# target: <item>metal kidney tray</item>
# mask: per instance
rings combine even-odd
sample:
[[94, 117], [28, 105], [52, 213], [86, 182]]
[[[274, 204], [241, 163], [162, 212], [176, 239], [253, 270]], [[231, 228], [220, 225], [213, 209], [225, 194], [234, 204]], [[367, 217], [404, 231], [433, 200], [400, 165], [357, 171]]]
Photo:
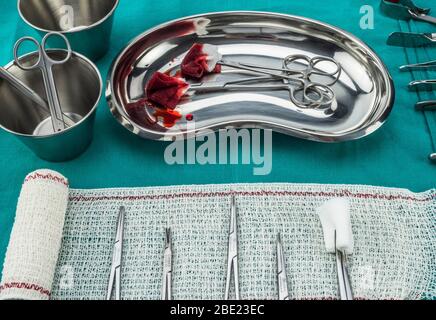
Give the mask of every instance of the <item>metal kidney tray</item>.
[[[187, 136], [205, 129], [217, 130], [229, 127], [244, 128], [264, 128], [305, 139], [323, 142], [340, 142], [364, 137], [381, 127], [392, 110], [395, 94], [391, 78], [381, 59], [360, 40], [345, 31], [321, 22], [301, 17], [261, 12], [227, 12], [207, 14], [185, 18], [164, 24], [146, 32], [131, 42], [114, 61], [108, 78], [107, 97], [111, 112], [124, 127], [143, 138], [161, 140]], [[280, 67], [285, 57], [294, 54], [303, 54], [310, 57], [323, 56], [332, 58], [339, 62], [343, 69], [339, 81], [332, 87], [336, 95], [335, 110], [298, 109], [290, 100], [288, 91], [255, 92], [219, 92], [196, 95], [182, 101], [176, 110], [184, 116], [178, 123], [169, 129], [159, 122], [133, 120], [126, 111], [126, 104], [145, 96], [144, 87], [155, 71], [174, 72], [180, 68], [181, 61], [193, 44], [198, 42], [216, 45], [225, 60]], [[241, 72], [224, 68], [222, 73], [206, 76], [202, 82], [232, 79]], [[195, 130], [191, 124], [187, 115], [195, 117]]]

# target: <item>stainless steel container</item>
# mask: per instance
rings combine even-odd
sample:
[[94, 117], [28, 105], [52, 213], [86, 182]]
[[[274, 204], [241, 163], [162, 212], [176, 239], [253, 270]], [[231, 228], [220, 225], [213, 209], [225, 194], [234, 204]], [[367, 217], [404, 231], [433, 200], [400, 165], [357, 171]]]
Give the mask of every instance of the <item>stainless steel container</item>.
[[[21, 94], [7, 82], [0, 78], [0, 127], [17, 137], [32, 150], [36, 155], [45, 160], [54, 162], [69, 161], [84, 152], [92, 141], [95, 115], [102, 93], [102, 79], [96, 66], [87, 58], [74, 52], [68, 63], [55, 66], [53, 71], [60, 102], [64, 113], [77, 122], [74, 126], [58, 133], [54, 133], [49, 113]], [[5, 68], [31, 88], [42, 97], [46, 96], [41, 73], [39, 69], [30, 71], [23, 71], [12, 61]], [[20, 62], [29, 66], [35, 63], [38, 56], [37, 51], [20, 57]], [[59, 60], [66, 55], [66, 50], [48, 50], [50, 57]]]
[[[61, 32], [67, 37], [71, 44], [74, 51], [83, 54], [92, 60], [97, 60], [106, 54], [109, 49], [114, 14], [120, 0], [18, 0], [18, 9], [21, 17], [26, 23], [37, 30], [42, 36], [49, 32]], [[60, 47], [53, 43], [53, 47], [57, 48]]]

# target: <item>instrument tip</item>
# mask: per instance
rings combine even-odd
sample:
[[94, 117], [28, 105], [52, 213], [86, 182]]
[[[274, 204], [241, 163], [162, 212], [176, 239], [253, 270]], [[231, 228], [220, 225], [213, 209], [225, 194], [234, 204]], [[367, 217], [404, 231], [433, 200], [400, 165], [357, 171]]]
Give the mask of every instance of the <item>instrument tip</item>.
[[165, 239], [166, 239], [166, 243], [168, 244], [171, 243], [171, 228], [166, 228], [165, 230], [166, 234]]

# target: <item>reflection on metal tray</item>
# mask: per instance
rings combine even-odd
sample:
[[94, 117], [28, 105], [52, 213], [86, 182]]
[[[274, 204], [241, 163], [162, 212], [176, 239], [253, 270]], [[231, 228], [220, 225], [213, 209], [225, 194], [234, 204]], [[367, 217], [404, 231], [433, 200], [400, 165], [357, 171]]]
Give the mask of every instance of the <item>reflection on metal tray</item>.
[[[112, 114], [127, 129], [144, 138], [160, 140], [191, 134], [206, 129], [216, 130], [231, 126], [269, 129], [301, 138], [324, 142], [337, 142], [361, 138], [375, 131], [385, 122], [393, 106], [395, 94], [391, 77], [379, 57], [360, 40], [341, 29], [316, 21], [301, 17], [261, 12], [227, 12], [200, 15], [170, 22], [148, 31], [138, 37], [123, 50], [114, 62], [109, 75], [107, 97]], [[166, 127], [160, 122], [140, 121], [131, 118], [126, 110], [128, 104], [144, 96], [144, 87], [155, 71], [174, 72], [180, 68], [180, 63], [195, 42], [217, 45], [226, 60], [280, 67], [284, 58], [292, 54], [303, 54], [310, 57], [323, 56], [333, 58], [341, 64], [343, 70], [338, 82], [332, 87], [336, 95], [335, 105], [327, 110], [316, 110], [300, 109], [291, 102], [287, 91], [245, 92], [219, 92], [196, 95], [184, 100], [177, 110], [183, 117], [174, 126]], [[222, 73], [207, 76], [203, 81], [224, 81], [241, 76], [239, 71], [224, 68]], [[188, 123], [195, 119], [195, 130]]]

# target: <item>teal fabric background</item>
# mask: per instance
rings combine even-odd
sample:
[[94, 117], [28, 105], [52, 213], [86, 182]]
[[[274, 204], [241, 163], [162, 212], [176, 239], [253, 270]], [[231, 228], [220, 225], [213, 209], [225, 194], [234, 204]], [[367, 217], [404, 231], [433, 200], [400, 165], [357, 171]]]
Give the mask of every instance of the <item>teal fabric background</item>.
[[[74, 161], [58, 164], [48, 163], [37, 158], [13, 137], [1, 130], [0, 139], [0, 267], [3, 260], [13, 222], [17, 200], [23, 179], [27, 173], [40, 168], [49, 168], [60, 172], [69, 178], [72, 188], [130, 187], [181, 184], [197, 184], [251, 182], [288, 182], [299, 183], [364, 184], [406, 188], [417, 192], [435, 188], [436, 168], [426, 158], [435, 149], [430, 130], [435, 134], [436, 113], [425, 114], [414, 111], [414, 105], [418, 100], [417, 94], [407, 91], [406, 86], [413, 78], [410, 73], [399, 73], [398, 67], [417, 57], [416, 53], [421, 52], [421, 63], [425, 57], [436, 59], [436, 49], [408, 50], [409, 58], [404, 49], [386, 46], [385, 42], [390, 32], [412, 27], [420, 31], [431, 31], [432, 25], [424, 23], [407, 24], [382, 16], [379, 9], [379, 0], [315, 0], [309, 1], [299, 0], [171, 0], [165, 1], [121, 0], [115, 19], [110, 52], [97, 63], [104, 79], [111, 63], [117, 54], [131, 39], [151, 27], [169, 20], [189, 15], [214, 11], [241, 10], [254, 10], [278, 12], [304, 16], [316, 19], [335, 25], [355, 34], [373, 48], [386, 63], [395, 81], [397, 96], [395, 107], [386, 125], [374, 134], [362, 140], [333, 145], [328, 145], [305, 141], [278, 134], [273, 135], [273, 172], [268, 176], [253, 176], [252, 166], [235, 165], [193, 166], [168, 166], [164, 161], [163, 156], [166, 143], [143, 140], [129, 133], [113, 119], [103, 98], [99, 107], [96, 123], [94, 142], [86, 153]], [[19, 19], [15, 0], [0, 0], [0, 62], [2, 66], [12, 60], [12, 45], [20, 36], [36, 34]], [[373, 6], [375, 13], [375, 30], [361, 30], [359, 23], [361, 16], [359, 9], [366, 4]], [[422, 0], [416, 3], [432, 7], [436, 15], [436, 1]]]

